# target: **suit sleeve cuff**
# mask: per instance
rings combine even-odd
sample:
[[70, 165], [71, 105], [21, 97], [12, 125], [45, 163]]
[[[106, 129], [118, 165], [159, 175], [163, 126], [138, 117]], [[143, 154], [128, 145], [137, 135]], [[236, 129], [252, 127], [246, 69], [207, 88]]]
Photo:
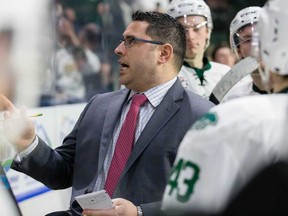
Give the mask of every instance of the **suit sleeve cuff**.
[[16, 155], [15, 159], [17, 162], [21, 162], [23, 158], [27, 156], [37, 147], [39, 140], [37, 135], [36, 135], [34, 140], [33, 141], [27, 148]]

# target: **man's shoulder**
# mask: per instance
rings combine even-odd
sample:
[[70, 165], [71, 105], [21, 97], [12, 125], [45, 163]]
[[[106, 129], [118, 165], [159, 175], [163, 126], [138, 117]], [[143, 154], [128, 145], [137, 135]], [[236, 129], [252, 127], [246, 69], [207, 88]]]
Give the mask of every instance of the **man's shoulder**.
[[184, 89], [185, 93], [186, 94], [188, 98], [192, 108], [195, 109], [197, 108], [207, 112], [209, 110], [213, 107], [215, 106], [215, 104], [199, 95], [188, 89]]
[[242, 122], [243, 125], [243, 119], [248, 119], [249, 124], [258, 124], [264, 121], [269, 121], [273, 118], [274, 119], [278, 118], [280, 119], [285, 116], [286, 111], [288, 104], [288, 96], [285, 94], [276, 94], [274, 95], [255, 95], [245, 96], [231, 100], [220, 104], [211, 109], [211, 111], [217, 113], [218, 116], [221, 116], [222, 121], [227, 120], [227, 123], [232, 124], [238, 122]]
[[99, 94], [96, 94], [92, 99], [92, 100], [95, 99], [101, 99], [99, 98], [103, 99], [105, 98], [108, 99], [112, 99], [113, 97], [125, 94], [125, 95], [127, 94], [129, 90], [125, 88], [124, 88], [122, 89], [121, 89], [114, 91], [107, 92]]
[[[235, 99], [222, 104], [217, 105], [211, 109], [196, 122], [192, 125], [187, 134], [191, 138], [198, 140], [198, 139], [205, 143], [212, 143], [215, 141], [210, 139], [210, 137], [214, 137], [218, 139], [227, 140], [232, 140], [236, 139], [235, 142], [242, 141], [244, 140], [241, 138], [245, 133], [245, 138], [249, 139], [247, 132], [251, 131], [258, 132], [262, 130], [266, 122], [270, 122], [271, 114], [271, 110], [273, 110], [274, 105], [271, 104], [276, 102], [269, 97], [260, 95], [261, 96], [251, 96]], [[280, 115], [276, 113], [277, 117], [273, 117], [274, 124], [281, 121]], [[288, 103], [288, 96], [286, 101]], [[279, 120], [274, 121], [275, 118]], [[237, 130], [233, 129], [237, 128]]]
[[126, 97], [127, 95], [128, 97], [128, 89], [120, 89], [120, 90], [109, 92], [98, 94], [94, 95], [90, 100], [88, 103], [89, 108], [90, 107], [92, 106], [90, 105], [99, 107], [99, 106], [103, 107], [107, 106], [111, 103], [116, 102], [118, 103], [120, 100], [120, 103], [124, 101]]

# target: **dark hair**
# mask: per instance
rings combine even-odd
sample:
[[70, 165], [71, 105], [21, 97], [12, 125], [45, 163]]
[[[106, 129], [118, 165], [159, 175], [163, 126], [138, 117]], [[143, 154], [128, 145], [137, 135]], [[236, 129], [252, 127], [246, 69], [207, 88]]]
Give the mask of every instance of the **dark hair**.
[[84, 35], [84, 40], [92, 44], [100, 44], [102, 39], [102, 36], [100, 27], [96, 24], [92, 23], [88, 23], [83, 27], [82, 31]]
[[146, 34], [155, 40], [171, 44], [173, 48], [173, 52], [175, 56], [175, 63], [176, 67], [179, 71], [183, 63], [183, 60], [185, 56], [186, 46], [186, 41], [185, 30], [178, 20], [174, 19], [174, 18], [167, 14], [153, 11], [154, 12], [148, 12], [136, 11], [132, 16], [132, 21], [144, 21], [150, 24], [149, 25], [146, 31]]
[[226, 48], [226, 47], [230, 49], [231, 49], [229, 44], [225, 42], [221, 42], [216, 45], [215, 46], [212, 50], [211, 55], [212, 60], [215, 60], [217, 52], [222, 48]]

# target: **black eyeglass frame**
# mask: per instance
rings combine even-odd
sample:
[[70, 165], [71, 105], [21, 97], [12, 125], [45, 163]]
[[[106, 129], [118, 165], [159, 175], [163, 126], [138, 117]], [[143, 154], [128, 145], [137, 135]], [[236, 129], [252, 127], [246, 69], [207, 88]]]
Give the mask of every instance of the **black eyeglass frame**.
[[[165, 44], [164, 42], [149, 40], [147, 40], [135, 37], [127, 36], [129, 37], [123, 38], [120, 39], [120, 43], [124, 42], [125, 47], [128, 48], [132, 47], [134, 45], [135, 41], [146, 43], [156, 44], [157, 45], [161, 45]], [[131, 42], [127, 42], [127, 39], [131, 40]]]

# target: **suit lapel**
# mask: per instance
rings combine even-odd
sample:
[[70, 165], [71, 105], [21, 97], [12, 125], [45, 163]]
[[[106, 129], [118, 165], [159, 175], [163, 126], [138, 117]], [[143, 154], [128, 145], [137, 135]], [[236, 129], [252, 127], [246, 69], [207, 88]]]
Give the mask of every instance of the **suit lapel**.
[[153, 139], [165, 125], [174, 115], [178, 111], [180, 107], [176, 102], [183, 98], [183, 94], [184, 90], [179, 80], [177, 79], [176, 83], [170, 88], [160, 104], [159, 104], [151, 118], [148, 122], [137, 141], [124, 169], [122, 176], [126, 175], [125, 174], [133, 164], [134, 162], [144, 150], [151, 142]]
[[102, 132], [100, 145], [99, 152], [98, 173], [100, 172], [102, 167], [110, 145], [112, 138], [115, 126], [121, 114], [122, 108], [130, 92], [131, 91], [125, 90], [110, 99], [114, 102], [111, 102], [107, 110], [106, 116], [103, 128], [103, 132]]

